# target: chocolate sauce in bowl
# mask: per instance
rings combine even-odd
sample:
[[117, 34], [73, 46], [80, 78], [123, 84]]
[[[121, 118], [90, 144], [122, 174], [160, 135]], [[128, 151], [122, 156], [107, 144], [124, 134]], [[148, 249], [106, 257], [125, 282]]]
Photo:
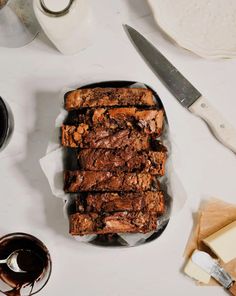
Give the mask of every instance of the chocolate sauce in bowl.
[[[17, 257], [17, 263], [20, 269], [28, 273], [34, 273], [36, 278], [39, 276], [44, 268], [45, 265], [43, 259], [31, 250], [20, 250]], [[39, 273], [38, 275], [36, 274]]]
[[[17, 250], [20, 250], [17, 259], [18, 266], [26, 272], [22, 273], [18, 273], [13, 271], [5, 264], [0, 265], [0, 278], [3, 282], [9, 286], [9, 289], [4, 291], [1, 288], [1, 291], [4, 295], [11, 296], [32, 295], [39, 291], [42, 287], [37, 288], [35, 292], [34, 289], [35, 285], [40, 283], [40, 282], [45, 275], [51, 263], [50, 258], [48, 252], [46, 248], [40, 241], [35, 238], [31, 236], [17, 235], [16, 236], [12, 235], [13, 236], [6, 237], [0, 240], [0, 259], [4, 259], [8, 257], [11, 253]], [[22, 294], [20, 291], [25, 287], [27, 287], [29, 291], [27, 294]], [[46, 284], [42, 284], [43, 287]]]

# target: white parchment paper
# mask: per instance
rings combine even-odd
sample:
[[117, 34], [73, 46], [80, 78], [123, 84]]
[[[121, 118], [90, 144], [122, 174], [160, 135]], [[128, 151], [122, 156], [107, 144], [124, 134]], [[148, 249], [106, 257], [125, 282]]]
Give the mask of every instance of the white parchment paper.
[[[55, 121], [55, 128], [49, 141], [46, 153], [44, 157], [40, 159], [40, 165], [49, 183], [52, 192], [54, 196], [65, 200], [64, 212], [66, 217], [68, 216], [67, 211], [67, 205], [70, 200], [70, 194], [66, 194], [63, 189], [64, 185], [63, 174], [64, 169], [63, 162], [63, 147], [61, 146], [59, 138], [60, 134], [60, 128], [67, 116], [67, 111], [63, 108], [64, 102], [64, 94], [69, 91], [75, 89], [66, 87], [61, 92], [59, 100], [59, 104], [62, 106], [59, 114]], [[161, 140], [168, 150], [168, 159], [166, 165], [166, 175], [160, 179], [162, 185], [164, 185], [167, 196], [167, 201], [168, 209], [165, 215], [158, 219], [159, 223], [158, 230], [164, 226], [165, 226], [171, 215], [172, 218], [183, 206], [186, 199], [186, 195], [182, 185], [173, 169], [171, 158], [171, 137], [167, 121], [166, 120], [165, 126]], [[130, 247], [142, 243], [155, 232], [151, 232], [146, 234], [118, 234]], [[86, 235], [84, 236], [76, 236], [75, 239], [81, 242], [90, 242], [95, 239], [96, 235]], [[129, 87], [146, 87], [144, 84], [136, 83]]]

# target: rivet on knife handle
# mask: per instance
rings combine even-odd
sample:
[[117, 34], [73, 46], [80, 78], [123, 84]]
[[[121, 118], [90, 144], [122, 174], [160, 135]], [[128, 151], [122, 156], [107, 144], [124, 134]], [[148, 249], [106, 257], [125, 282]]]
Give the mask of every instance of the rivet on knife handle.
[[229, 290], [231, 294], [236, 296], [236, 283], [234, 282], [232, 286], [227, 290]]
[[227, 147], [236, 154], [236, 129], [227, 122], [213, 106], [209, 103], [207, 99], [202, 96], [195, 102], [189, 107], [189, 110], [196, 115], [202, 118], [208, 125], [211, 131], [220, 142]]

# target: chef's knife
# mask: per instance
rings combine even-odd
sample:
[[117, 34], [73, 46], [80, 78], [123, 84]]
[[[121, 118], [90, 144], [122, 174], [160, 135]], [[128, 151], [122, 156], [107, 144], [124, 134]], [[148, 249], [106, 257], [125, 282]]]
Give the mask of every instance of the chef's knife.
[[208, 253], [197, 250], [195, 250], [192, 255], [191, 258], [192, 261], [209, 274], [233, 295], [236, 295], [236, 284], [228, 273], [222, 268], [218, 262], [211, 257]]
[[211, 131], [220, 142], [231, 150], [236, 154], [236, 129], [227, 122], [213, 106], [201, 94], [159, 51], [149, 41], [133, 28], [127, 25], [124, 25], [125, 30], [139, 52], [154, 72], [164, 83], [181, 104], [194, 114], [202, 118], [208, 125]]

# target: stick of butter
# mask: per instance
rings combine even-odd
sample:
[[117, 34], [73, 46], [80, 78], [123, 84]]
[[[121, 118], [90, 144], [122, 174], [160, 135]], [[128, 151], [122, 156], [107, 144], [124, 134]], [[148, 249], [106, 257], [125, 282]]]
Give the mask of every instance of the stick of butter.
[[184, 273], [186, 274], [190, 277], [202, 283], [207, 284], [209, 283], [211, 277], [207, 272], [202, 269], [191, 260], [191, 258], [190, 258], [187, 263], [184, 269]]
[[210, 247], [210, 248], [223, 262], [227, 263], [233, 259], [236, 258], [236, 221], [234, 221], [234, 222], [226, 226], [215, 233], [204, 239], [203, 241], [206, 245]]

